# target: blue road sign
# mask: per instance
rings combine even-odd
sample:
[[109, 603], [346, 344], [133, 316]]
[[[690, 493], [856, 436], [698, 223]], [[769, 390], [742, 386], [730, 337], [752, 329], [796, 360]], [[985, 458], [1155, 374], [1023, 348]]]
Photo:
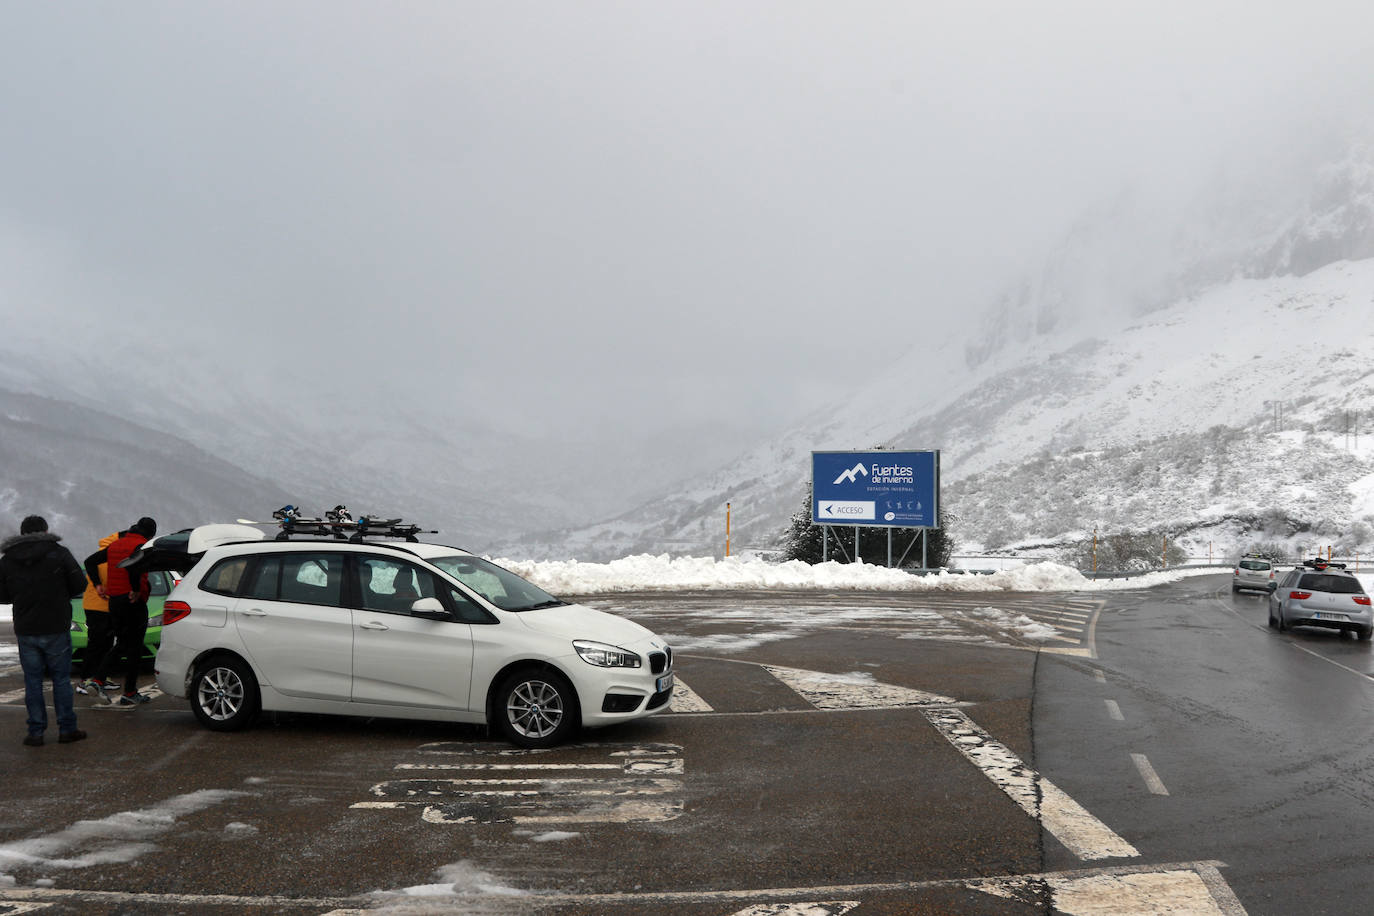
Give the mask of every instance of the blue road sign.
[[939, 451], [893, 451], [878, 450], [855, 452], [812, 452], [813, 484], [812, 520], [814, 524], [938, 528], [939, 470]]

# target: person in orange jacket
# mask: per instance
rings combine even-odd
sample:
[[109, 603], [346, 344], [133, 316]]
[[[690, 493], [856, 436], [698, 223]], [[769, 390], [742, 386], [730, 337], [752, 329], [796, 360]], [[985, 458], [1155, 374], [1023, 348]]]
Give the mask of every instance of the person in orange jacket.
[[[147, 599], [151, 591], [146, 573], [133, 575], [118, 565], [156, 534], [157, 524], [151, 517], [143, 517], [108, 547], [86, 559], [86, 573], [109, 602], [110, 622], [115, 632], [115, 644], [98, 663], [93, 675], [94, 680], [103, 683], [111, 667], [122, 661], [124, 669], [122, 694], [117, 701], [102, 691], [102, 695], [114, 705], [133, 706], [149, 702], [149, 697], [138, 692], [137, 685], [148, 616]], [[100, 578], [99, 565], [102, 561], [106, 563], [106, 575]]]
[[107, 563], [100, 560], [107, 548], [128, 532], [120, 531], [101, 538], [98, 542], [98, 550], [83, 562], [83, 566], [90, 566], [93, 562], [97, 571], [94, 576], [87, 574], [87, 586], [83, 595], [83, 606], [87, 636], [87, 644], [83, 655], [81, 681], [75, 689], [83, 694], [104, 696], [106, 690], [117, 689], [119, 685], [100, 681], [94, 678], [96, 668], [113, 646], [115, 641], [114, 630], [110, 619], [108, 599], [103, 595], [97, 583], [105, 581], [107, 574]]

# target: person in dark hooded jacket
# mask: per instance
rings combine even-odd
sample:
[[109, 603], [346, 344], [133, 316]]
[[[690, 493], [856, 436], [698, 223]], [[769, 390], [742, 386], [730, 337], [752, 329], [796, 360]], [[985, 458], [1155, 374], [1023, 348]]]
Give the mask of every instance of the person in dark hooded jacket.
[[13, 622], [24, 676], [28, 734], [23, 743], [27, 746], [42, 746], [48, 723], [43, 684], [44, 673], [51, 677], [60, 744], [85, 739], [86, 733], [77, 728], [71, 680], [71, 600], [83, 593], [86, 577], [69, 550], [60, 544], [59, 536], [48, 533], [46, 520], [36, 515], [23, 519], [19, 534], [0, 543], [0, 602], [13, 605]]

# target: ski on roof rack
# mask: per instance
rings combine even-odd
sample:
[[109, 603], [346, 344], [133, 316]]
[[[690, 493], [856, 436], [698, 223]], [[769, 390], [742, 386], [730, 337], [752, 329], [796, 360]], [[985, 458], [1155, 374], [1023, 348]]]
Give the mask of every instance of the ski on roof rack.
[[1324, 558], [1319, 557], [1315, 559], [1303, 561], [1302, 565], [1307, 568], [1319, 571], [1330, 569], [1346, 570], [1348, 564], [1330, 561]]
[[402, 518], [386, 518], [370, 515], [355, 519], [345, 506], [339, 505], [325, 512], [324, 517], [311, 517], [303, 516], [298, 506], [287, 505], [271, 513], [273, 518], [282, 530], [276, 535], [276, 540], [287, 540], [294, 536], [331, 536], [340, 540], [361, 541], [369, 537], [385, 537], [402, 538], [409, 542], [418, 542], [418, 534], [439, 532], [421, 528], [417, 525], [405, 523]]

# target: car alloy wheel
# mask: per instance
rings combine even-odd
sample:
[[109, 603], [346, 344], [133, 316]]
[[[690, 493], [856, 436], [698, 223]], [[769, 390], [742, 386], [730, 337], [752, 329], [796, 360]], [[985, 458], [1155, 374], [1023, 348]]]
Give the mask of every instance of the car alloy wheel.
[[500, 729], [511, 742], [524, 747], [548, 747], [559, 743], [576, 727], [578, 716], [575, 696], [570, 685], [561, 677], [555, 674], [531, 670], [516, 673], [506, 679], [497, 697]]
[[259, 698], [256, 680], [247, 665], [240, 659], [221, 657], [215, 659], [199, 670], [193, 680], [191, 704], [197, 719], [208, 728], [221, 731], [237, 730], [247, 726], [256, 714]]

